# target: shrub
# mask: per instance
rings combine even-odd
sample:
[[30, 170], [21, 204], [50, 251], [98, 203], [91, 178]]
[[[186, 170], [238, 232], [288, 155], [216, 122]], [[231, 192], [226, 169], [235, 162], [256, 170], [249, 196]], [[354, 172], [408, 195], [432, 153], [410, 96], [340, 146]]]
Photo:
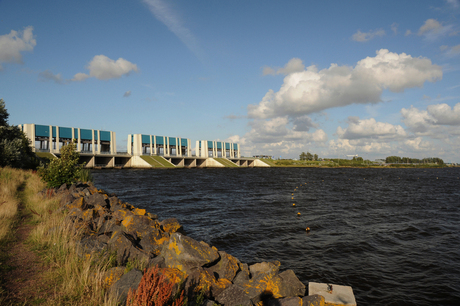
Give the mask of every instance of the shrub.
[[163, 275], [157, 265], [145, 271], [137, 290], [130, 290], [128, 293], [127, 302], [126, 306], [164, 306], [168, 305], [175, 306], [180, 306], [184, 304], [184, 290], [178, 298], [174, 299], [172, 295], [174, 284], [168, 280], [164, 274]]
[[73, 142], [69, 144], [64, 146], [60, 150], [61, 154], [61, 158], [57, 159], [53, 159], [47, 166], [43, 166], [39, 168], [38, 172], [42, 179], [47, 183], [48, 187], [58, 187], [65, 183], [65, 184], [69, 185], [76, 181], [81, 177], [84, 176], [83, 171], [83, 167], [78, 164], [79, 158], [79, 154], [76, 150], [76, 146]]

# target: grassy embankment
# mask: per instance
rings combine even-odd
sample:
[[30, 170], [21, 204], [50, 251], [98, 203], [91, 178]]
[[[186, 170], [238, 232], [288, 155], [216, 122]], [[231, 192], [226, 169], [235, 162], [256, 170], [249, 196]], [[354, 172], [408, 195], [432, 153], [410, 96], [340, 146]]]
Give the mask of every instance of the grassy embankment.
[[342, 159], [333, 159], [322, 161], [293, 160], [280, 160], [262, 159], [260, 160], [266, 163], [272, 167], [345, 167], [368, 168], [440, 168], [445, 167], [444, 165], [432, 164], [391, 164], [386, 166], [367, 160], [361, 161]]
[[[0, 168], [0, 305], [30, 305], [115, 305], [107, 300], [103, 286], [103, 271], [110, 267], [110, 257], [95, 262], [88, 258], [82, 259], [75, 255], [77, 233], [64, 225], [64, 214], [56, 212], [59, 205], [59, 196], [43, 196], [38, 193], [46, 187], [39, 176], [31, 171], [27, 171], [8, 168]], [[26, 241], [27, 247], [39, 254], [43, 264], [49, 269], [37, 278], [42, 282], [46, 282], [53, 293], [39, 299], [24, 301], [10, 300], [12, 292], [6, 292], [8, 273], [17, 267], [8, 266], [8, 251], [17, 243], [16, 230], [25, 222], [34, 227]]]

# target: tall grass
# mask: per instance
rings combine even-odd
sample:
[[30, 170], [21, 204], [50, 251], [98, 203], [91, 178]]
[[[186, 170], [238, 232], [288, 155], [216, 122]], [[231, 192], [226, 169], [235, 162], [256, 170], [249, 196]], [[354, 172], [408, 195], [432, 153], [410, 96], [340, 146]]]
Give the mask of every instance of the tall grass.
[[[57, 210], [59, 206], [60, 197], [48, 193], [38, 194], [46, 185], [37, 174], [27, 171], [4, 168], [0, 170], [0, 230], [0, 242], [9, 243], [7, 237], [13, 234], [12, 229], [18, 218], [20, 203], [23, 213], [31, 215], [27, 222], [35, 225], [28, 238], [27, 243], [31, 249], [39, 253], [45, 264], [49, 266], [48, 272], [41, 278], [54, 289], [54, 294], [49, 295], [46, 301], [42, 301], [42, 305], [105, 305], [110, 306], [115, 304], [106, 297], [103, 282], [104, 273], [110, 266], [110, 259], [108, 255], [96, 259], [88, 257], [80, 258], [76, 255], [77, 243], [80, 233], [73, 228], [69, 224], [64, 222], [65, 215]], [[0, 305], [2, 301], [0, 296]]]

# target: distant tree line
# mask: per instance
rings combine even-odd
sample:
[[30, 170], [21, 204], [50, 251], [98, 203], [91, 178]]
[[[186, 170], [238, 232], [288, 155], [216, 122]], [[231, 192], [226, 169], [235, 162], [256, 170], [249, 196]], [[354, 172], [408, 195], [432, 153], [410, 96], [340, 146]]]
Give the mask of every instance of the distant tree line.
[[386, 157], [386, 163], [391, 163], [398, 164], [396, 163], [409, 164], [433, 164], [435, 163], [439, 165], [443, 165], [444, 161], [440, 158], [436, 157], [432, 157], [420, 159], [414, 158], [394, 156], [388, 156], [390, 157]]
[[302, 160], [314, 161], [318, 160], [318, 156], [319, 155], [315, 154], [314, 155], [309, 152], [305, 153], [306, 152], [302, 152], [299, 156], [299, 159]]

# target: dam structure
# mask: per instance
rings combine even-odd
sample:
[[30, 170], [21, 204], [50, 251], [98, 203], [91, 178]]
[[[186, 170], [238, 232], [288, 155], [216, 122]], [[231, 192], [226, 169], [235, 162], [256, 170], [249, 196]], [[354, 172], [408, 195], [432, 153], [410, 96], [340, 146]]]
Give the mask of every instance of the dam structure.
[[127, 141], [127, 152], [117, 152], [116, 145], [116, 133], [112, 131], [106, 131], [91, 129], [32, 124], [23, 124], [18, 126], [30, 140], [32, 149], [38, 157], [50, 159], [60, 158], [62, 146], [74, 142], [76, 146], [76, 150], [80, 155], [80, 163], [84, 163], [86, 168], [182, 168], [233, 167], [270, 167], [258, 159], [241, 157], [239, 144], [219, 141], [197, 141], [195, 151], [191, 147], [191, 140], [187, 138], [139, 134], [129, 134]]

